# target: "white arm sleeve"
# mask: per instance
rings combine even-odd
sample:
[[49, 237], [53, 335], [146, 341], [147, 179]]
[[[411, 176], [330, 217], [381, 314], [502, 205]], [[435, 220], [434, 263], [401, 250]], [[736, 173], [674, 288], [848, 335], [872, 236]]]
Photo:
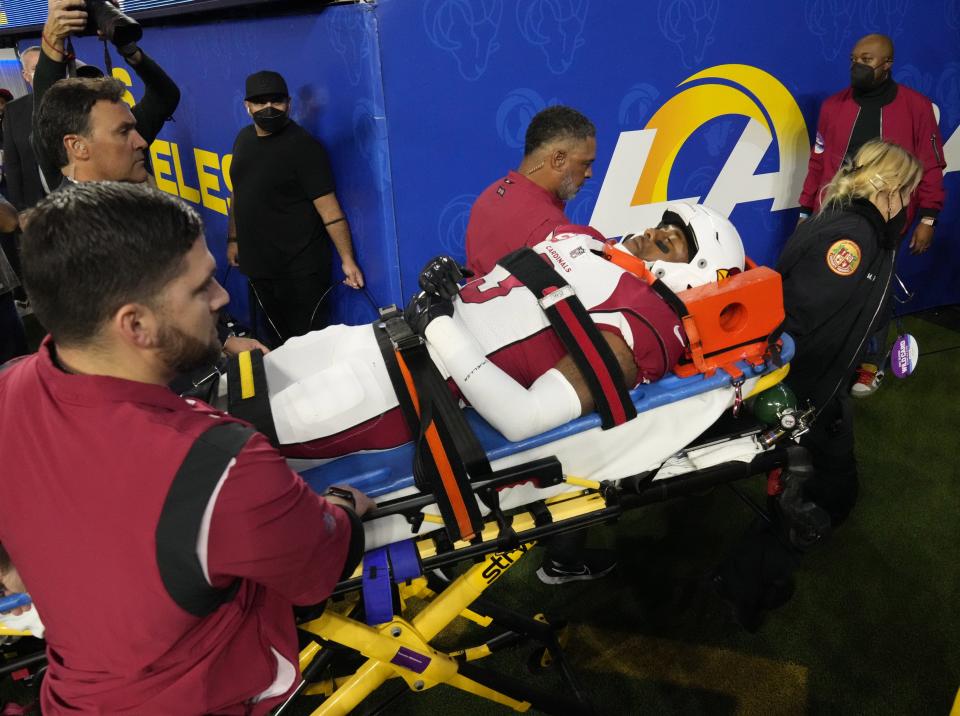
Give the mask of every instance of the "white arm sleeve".
[[431, 322], [424, 333], [430, 345], [441, 359], [464, 396], [481, 415], [509, 440], [519, 441], [571, 421], [581, 415], [581, 404], [574, 388], [558, 370], [552, 369], [537, 379], [528, 390], [524, 388], [505, 372], [487, 359], [476, 339], [461, 324], [450, 317], [441, 316]]

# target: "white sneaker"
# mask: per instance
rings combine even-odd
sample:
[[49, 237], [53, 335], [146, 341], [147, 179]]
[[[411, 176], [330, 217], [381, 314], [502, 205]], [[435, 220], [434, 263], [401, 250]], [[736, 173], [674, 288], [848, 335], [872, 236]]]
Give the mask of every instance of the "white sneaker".
[[857, 398], [863, 398], [872, 395], [879, 387], [885, 375], [884, 370], [880, 369], [876, 365], [865, 363], [859, 366], [857, 370], [857, 379], [850, 389], [851, 396]]

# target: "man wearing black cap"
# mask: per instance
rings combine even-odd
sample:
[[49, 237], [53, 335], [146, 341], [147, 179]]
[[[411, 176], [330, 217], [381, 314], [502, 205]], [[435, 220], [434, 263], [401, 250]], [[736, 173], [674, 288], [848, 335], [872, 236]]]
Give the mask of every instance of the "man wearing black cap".
[[233, 188], [228, 236], [227, 257], [231, 265], [238, 266], [249, 279], [256, 297], [279, 341], [323, 327], [322, 300], [330, 286], [331, 257], [330, 242], [335, 246], [341, 260], [345, 284], [357, 290], [364, 285], [363, 275], [354, 258], [349, 225], [334, 192], [335, 184], [327, 153], [321, 143], [289, 118], [290, 98], [285, 79], [277, 72], [259, 71], [246, 79], [245, 105], [255, 124], [242, 129], [235, 140], [230, 174]]

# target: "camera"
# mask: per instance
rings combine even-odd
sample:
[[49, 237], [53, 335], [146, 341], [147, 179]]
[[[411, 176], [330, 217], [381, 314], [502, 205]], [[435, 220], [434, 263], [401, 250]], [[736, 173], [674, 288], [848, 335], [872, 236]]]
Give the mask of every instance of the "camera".
[[86, 0], [86, 10], [88, 14], [87, 26], [83, 34], [94, 35], [99, 31], [103, 37], [118, 47], [138, 42], [142, 37], [142, 29], [139, 23], [124, 13], [107, 0]]

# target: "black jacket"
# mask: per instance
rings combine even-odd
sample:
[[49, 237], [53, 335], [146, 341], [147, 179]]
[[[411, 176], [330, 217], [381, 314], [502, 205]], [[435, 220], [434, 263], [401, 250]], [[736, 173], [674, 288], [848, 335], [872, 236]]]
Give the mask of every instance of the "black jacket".
[[796, 339], [797, 349], [787, 381], [802, 401], [811, 400], [820, 410], [846, 385], [868, 340], [878, 324], [891, 287], [898, 236], [890, 230], [879, 211], [869, 201], [857, 200], [841, 210], [829, 210], [801, 224], [788, 241], [776, 267], [783, 277], [786, 319], [783, 328]]
[[4, 169], [10, 201], [20, 211], [33, 206], [44, 196], [39, 170], [30, 139], [32, 129], [33, 95], [29, 94], [7, 103], [4, 118], [3, 145], [4, 157]]

